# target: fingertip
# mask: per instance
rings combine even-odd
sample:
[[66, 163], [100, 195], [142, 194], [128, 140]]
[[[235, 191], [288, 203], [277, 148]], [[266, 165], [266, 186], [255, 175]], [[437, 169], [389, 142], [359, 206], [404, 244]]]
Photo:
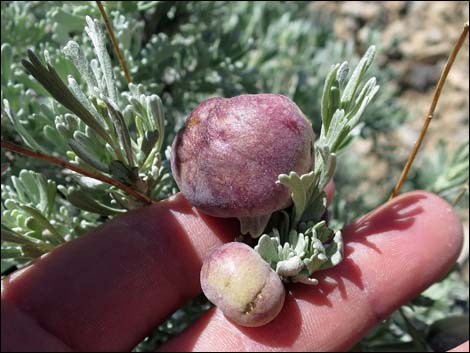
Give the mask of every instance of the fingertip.
[[469, 352], [469, 341], [467, 341], [449, 351], [450, 352]]
[[411, 200], [417, 200], [415, 207], [422, 207], [423, 211], [418, 220], [423, 230], [428, 230], [429, 238], [429, 243], [434, 243], [436, 247], [440, 247], [443, 255], [449, 259], [452, 263], [455, 262], [461, 250], [463, 243], [463, 226], [459, 216], [454, 207], [447, 201], [438, 195], [429, 191], [419, 190], [406, 193], [397, 198], [397, 202]]
[[356, 263], [361, 263], [363, 270], [367, 267], [367, 274], [362, 277], [372, 308], [378, 319], [385, 317], [402, 304], [410, 300], [426, 288], [446, 275], [459, 255], [463, 240], [463, 228], [457, 213], [449, 203], [437, 195], [426, 191], [412, 191], [395, 198], [346, 228], [344, 236], [347, 243], [346, 250], [346, 260], [352, 253]]

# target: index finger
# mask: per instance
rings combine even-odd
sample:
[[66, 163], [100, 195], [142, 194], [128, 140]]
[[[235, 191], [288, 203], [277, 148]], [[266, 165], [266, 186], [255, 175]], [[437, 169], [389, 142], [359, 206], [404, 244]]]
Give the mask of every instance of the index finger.
[[[20, 345], [27, 350], [45, 346], [41, 340], [48, 340], [53, 348], [61, 343], [77, 351], [92, 350], [103, 351], [131, 350], [153, 328], [201, 291], [198, 274], [202, 264], [202, 258], [213, 248], [234, 238], [238, 233], [238, 222], [234, 220], [218, 220], [200, 213], [187, 202], [180, 194], [160, 203], [129, 212], [85, 235], [58, 248], [32, 264], [2, 280], [2, 323], [2, 348]], [[28, 334], [29, 340], [12, 341], [34, 331], [39, 333], [34, 335]]]
[[[200, 213], [179, 194], [169, 199], [125, 214], [72, 242], [65, 244], [27, 267], [2, 280], [2, 319], [9, 324], [2, 328], [2, 347], [22, 347], [28, 350], [45, 346], [41, 339], [48, 341], [51, 348], [65, 345], [76, 350], [130, 350], [156, 326], [190, 299], [200, 293], [199, 273], [203, 258], [215, 247], [225, 242], [232, 241], [239, 233], [239, 223], [234, 219], [216, 219]], [[334, 187], [331, 183], [325, 191], [331, 201]], [[27, 341], [19, 339], [25, 331], [29, 332]]]

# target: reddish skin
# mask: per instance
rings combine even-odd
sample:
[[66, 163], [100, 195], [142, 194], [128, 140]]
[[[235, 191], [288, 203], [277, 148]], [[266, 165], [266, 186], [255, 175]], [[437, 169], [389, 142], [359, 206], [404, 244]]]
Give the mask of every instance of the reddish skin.
[[467, 341], [465, 342], [451, 350], [448, 352], [469, 352], [469, 341]]
[[248, 327], [256, 327], [264, 325], [271, 321], [278, 315], [282, 308], [285, 300], [285, 289], [279, 277], [263, 259], [252, 248], [245, 244], [236, 242], [230, 242], [215, 249], [204, 261], [201, 272], [201, 283], [202, 291], [210, 301], [223, 311], [226, 317], [240, 325]]
[[278, 175], [292, 171], [302, 174], [309, 172], [313, 165], [313, 145], [314, 137], [311, 124], [296, 105], [287, 97], [276, 94], [257, 94], [255, 95], [243, 95], [227, 99], [223, 98], [211, 98], [198, 105], [192, 112], [183, 127], [175, 138], [172, 148], [172, 171], [179, 188], [190, 202], [204, 212], [217, 217], [248, 217], [266, 215], [288, 206], [291, 202], [289, 190], [284, 186], [276, 184]]
[[[170, 199], [120, 216], [83, 237], [65, 244], [30, 266], [2, 280], [2, 351], [68, 350], [119, 351], [129, 350], [157, 325], [189, 299], [200, 293], [199, 274], [203, 258], [213, 249], [237, 235], [238, 224], [231, 220], [215, 219], [197, 212], [180, 194]], [[162, 350], [236, 351], [282, 350], [334, 351], [348, 349], [375, 324], [444, 275], [456, 260], [462, 245], [462, 226], [457, 215], [448, 203], [432, 193], [416, 191], [398, 197], [347, 227], [344, 232], [346, 259], [338, 266], [321, 274], [319, 288], [297, 285], [290, 286], [285, 306], [278, 317], [266, 326], [255, 328], [241, 328], [225, 319], [219, 310], [213, 309], [181, 335], [168, 343]]]

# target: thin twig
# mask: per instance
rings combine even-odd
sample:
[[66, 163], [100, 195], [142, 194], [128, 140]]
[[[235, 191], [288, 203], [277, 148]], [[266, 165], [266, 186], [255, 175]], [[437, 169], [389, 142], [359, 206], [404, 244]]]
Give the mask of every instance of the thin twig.
[[461, 189], [456, 197], [452, 203], [453, 206], [457, 205], [460, 201], [463, 196], [464, 196], [466, 192], [469, 188], [469, 178], [467, 178], [467, 179], [463, 185], [462, 185]]
[[423, 141], [430, 123], [433, 117], [441, 92], [449, 72], [455, 60], [455, 59], [465, 40], [469, 30], [469, 26], [468, 22], [464, 26], [464, 28], [459, 38], [450, 54], [447, 62], [442, 72], [434, 93], [433, 99], [429, 111], [427, 115], [419, 136], [409, 156], [405, 166], [390, 198], [391, 199], [397, 196], [406, 177], [410, 169], [419, 149]]
[[100, 12], [104, 20], [106, 27], [111, 39], [113, 47], [117, 55], [120, 65], [124, 72], [125, 77], [128, 83], [131, 83], [132, 81], [129, 71], [123, 56], [119, 48], [119, 46], [113, 31], [110, 20], [109, 19], [103, 6], [101, 1], [96, 1], [97, 4]]
[[31, 150], [10, 142], [1, 140], [1, 148], [17, 153], [52, 163], [61, 167], [103, 182], [114, 186], [124, 191], [130, 195], [148, 204], [155, 203], [155, 201], [133, 189], [109, 177], [86, 170], [63, 160], [43, 153]]

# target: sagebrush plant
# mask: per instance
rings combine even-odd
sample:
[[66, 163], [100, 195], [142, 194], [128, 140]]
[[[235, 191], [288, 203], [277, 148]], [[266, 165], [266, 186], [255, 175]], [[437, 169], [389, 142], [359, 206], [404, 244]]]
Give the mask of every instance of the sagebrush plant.
[[[93, 2], [2, 2], [2, 93], [2, 139], [10, 140], [70, 161], [90, 170], [119, 179], [157, 200], [175, 193], [164, 152], [191, 109], [200, 101], [213, 95], [230, 96], [242, 93], [273, 92], [289, 95], [313, 121], [314, 130], [320, 137], [321, 95], [330, 65], [347, 59], [354, 66], [359, 60], [358, 49], [352, 42], [342, 43], [334, 38], [330, 22], [310, 13], [305, 2], [194, 2], [148, 1], [117, 2], [105, 2], [117, 38], [134, 80], [142, 85], [128, 86], [111, 51], [110, 66], [106, 62], [105, 38], [95, 43], [82, 33], [86, 23], [85, 16], [99, 18], [99, 12]], [[141, 202], [113, 187], [32, 159], [11, 155], [2, 150], [2, 162], [9, 161], [10, 167], [2, 177], [2, 275], [48, 251], [61, 242], [73, 239], [129, 208], [141, 206]], [[402, 164], [393, 151], [380, 144], [380, 137], [387, 136], [406, 119], [406, 111], [396, 103], [397, 92], [383, 85], [394, 76], [388, 67], [371, 66], [370, 72], [384, 87], [353, 133], [372, 142], [377, 156], [389, 166], [390, 175], [373, 198], [355, 194], [356, 184], [364, 178], [369, 162], [355, 159], [351, 152], [339, 157], [335, 180], [338, 194], [356, 196], [335, 200], [330, 210], [336, 222], [330, 225], [336, 229], [386, 199]], [[399, 341], [410, 343], [408, 349], [423, 349], [416, 342], [426, 341], [426, 328], [439, 318], [468, 311], [468, 286], [458, 280], [455, 273], [428, 290], [441, 293], [439, 300], [414, 302], [414, 306], [426, 305], [426, 310], [404, 313], [419, 330], [413, 329], [398, 313], [363, 340], [360, 347], [364, 351]], [[439, 150], [438, 159], [424, 157], [415, 175], [407, 181], [406, 189], [425, 188], [442, 194], [452, 202], [468, 174], [468, 140], [456, 151]], [[74, 95], [83, 92], [85, 99], [79, 102], [104, 129], [108, 146], [103, 148], [102, 140], [94, 138], [98, 133], [82, 119], [83, 112], [66, 109], [55, 101], [41, 84], [31, 78], [20, 64], [28, 48], [35, 48], [30, 60], [33, 69], [46, 69], [49, 64]], [[178, 312], [138, 346], [135, 350], [150, 350], [179, 332], [208, 307], [207, 302], [199, 298]], [[88, 61], [89, 83], [74, 63], [82, 62], [85, 57]], [[98, 22], [89, 22], [88, 29], [99, 36], [102, 29]], [[450, 296], [456, 285], [463, 288], [461, 296]], [[70, 61], [62, 51], [70, 39], [76, 43], [68, 45]], [[373, 33], [369, 43], [379, 44], [379, 33]], [[469, 207], [465, 196], [459, 207]], [[446, 295], [451, 305], [442, 305]]]
[[[3, 99], [2, 110], [11, 123], [15, 126], [25, 145], [34, 150], [50, 153], [48, 145], [60, 146], [70, 161], [82, 168], [107, 175], [156, 201], [172, 194], [170, 174], [163, 165], [162, 149], [164, 134], [164, 113], [160, 98], [156, 95], [146, 94], [142, 85], [129, 84], [129, 92], [118, 93], [112, 65], [106, 47], [106, 36], [99, 22], [86, 16], [86, 32], [92, 43], [96, 58], [89, 61], [77, 42], [69, 41], [63, 49], [65, 56], [72, 62], [80, 77], [79, 82], [71, 74], [67, 78], [67, 84], [61, 79], [50, 59], [49, 52], [45, 49], [44, 56], [46, 63], [42, 63], [33, 51], [28, 52], [28, 60], [22, 60], [23, 66], [53, 98], [49, 108], [43, 103], [42, 116], [45, 121], [42, 130], [42, 141], [37, 139], [23, 128], [7, 98]], [[5, 257], [14, 255], [14, 250], [31, 249], [36, 235], [38, 246], [57, 245], [66, 240], [58, 229], [67, 227], [59, 223], [53, 224], [47, 220], [53, 214], [56, 189], [54, 182], [38, 183], [32, 180], [34, 174], [24, 171], [20, 172], [20, 179], [14, 179], [15, 190], [5, 187], [5, 202], [1, 204], [5, 209], [5, 214], [11, 216], [2, 229], [10, 235], [4, 245]], [[134, 198], [118, 189], [89, 178], [72, 175], [77, 182], [66, 186], [60, 185], [56, 188], [66, 196], [67, 201], [81, 210], [105, 216], [111, 216], [143, 205], [142, 201]], [[31, 185], [38, 185], [38, 197], [21, 197]], [[20, 241], [22, 225], [27, 231], [25, 235], [32, 238], [33, 243], [24, 244]], [[42, 253], [29, 251], [22, 252], [22, 258], [34, 258]], [[14, 202], [16, 190], [20, 202]], [[37, 181], [42, 181], [41, 176], [36, 176]]]

